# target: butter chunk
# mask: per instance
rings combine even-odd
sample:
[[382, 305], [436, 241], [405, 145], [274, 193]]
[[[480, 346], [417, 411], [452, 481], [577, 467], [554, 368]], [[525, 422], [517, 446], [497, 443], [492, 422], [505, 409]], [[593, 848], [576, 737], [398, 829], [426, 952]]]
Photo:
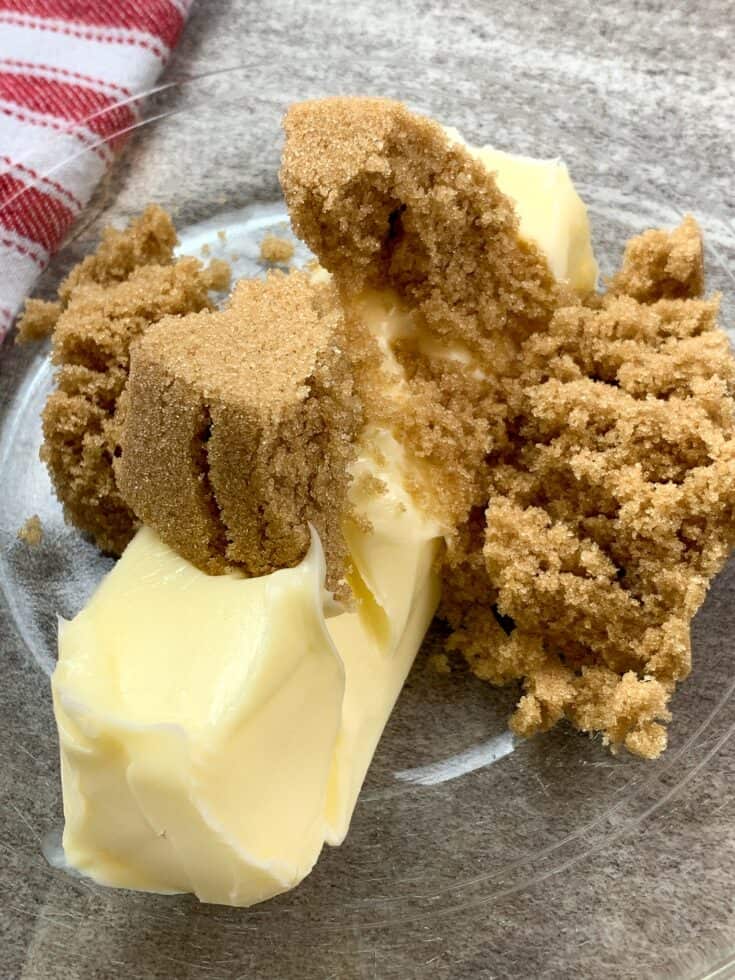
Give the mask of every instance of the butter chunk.
[[584, 294], [596, 289], [598, 269], [591, 245], [589, 221], [586, 208], [574, 186], [565, 163], [559, 159], [543, 160], [509, 153], [486, 146], [470, 150], [494, 176], [500, 191], [512, 200], [518, 216], [521, 235], [536, 243], [546, 257], [556, 278], [567, 283], [576, 291]]
[[[391, 585], [395, 590], [393, 601], [406, 607], [406, 615], [399, 632], [391, 622], [393, 633], [390, 645], [380, 642], [371, 619], [372, 609], [364, 605], [355, 612], [345, 612], [328, 620], [327, 626], [344, 665], [345, 687], [341, 722], [335, 747], [327, 794], [325, 840], [332, 845], [340, 845], [346, 836], [360, 791], [378, 743], [438, 605], [439, 597], [439, 579], [436, 567], [440, 541], [417, 518], [415, 511], [406, 522], [396, 521], [397, 531], [404, 522], [404, 536], [383, 550], [378, 543], [377, 549], [362, 554], [363, 562], [371, 569], [372, 579], [384, 594]], [[353, 555], [359, 555], [368, 534], [353, 540]], [[392, 562], [401, 547], [407, 554], [397, 568]], [[414, 524], [414, 531], [409, 536], [406, 524]], [[378, 603], [380, 591], [373, 597]]]
[[334, 286], [330, 282], [314, 283], [306, 272], [295, 272], [288, 276], [273, 272], [265, 281], [249, 280], [238, 282], [226, 310], [165, 319], [134, 348], [121, 425], [121, 456], [116, 465], [117, 482], [126, 501], [141, 521], [154, 528], [165, 542], [206, 572], [219, 573], [233, 566], [250, 575], [262, 575], [301, 561], [309, 544], [309, 521], [318, 530], [327, 555], [330, 588], [339, 588], [344, 572], [345, 547], [340, 527], [347, 491], [347, 471], [361, 419], [360, 403], [354, 391], [351, 365], [346, 349], [346, 327]]
[[60, 741], [65, 823], [63, 846], [67, 863], [104, 884], [162, 892], [193, 892], [203, 901], [242, 906], [261, 901], [294, 886], [310, 871], [324, 845], [326, 792], [342, 710], [344, 673], [322, 617], [324, 564], [317, 538], [302, 564], [265, 577], [207, 576], [170, 550], [150, 529], [142, 529], [82, 612], [73, 621], [60, 623], [58, 664], [51, 682]]

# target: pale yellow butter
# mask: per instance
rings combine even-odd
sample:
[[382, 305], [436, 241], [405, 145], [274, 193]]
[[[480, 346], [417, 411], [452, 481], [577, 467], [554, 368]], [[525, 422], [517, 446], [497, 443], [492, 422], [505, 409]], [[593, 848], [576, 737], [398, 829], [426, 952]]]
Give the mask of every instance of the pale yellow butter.
[[565, 163], [559, 159], [543, 160], [507, 153], [488, 146], [479, 148], [467, 147], [495, 175], [498, 186], [503, 193], [513, 200], [519, 220], [521, 235], [536, 243], [545, 255], [556, 278], [566, 282], [575, 290], [584, 294], [597, 288], [598, 267], [593, 254], [587, 210], [574, 186]]
[[59, 661], [51, 682], [60, 740], [65, 820], [63, 846], [67, 863], [106, 884], [156, 891], [192, 891], [205, 901], [247, 906], [292, 887], [310, 871], [323, 845], [326, 790], [342, 709], [344, 669], [325, 626], [323, 611], [323, 561], [318, 539], [301, 565], [256, 579], [206, 576], [163, 544], [151, 530], [141, 530], [83, 611], [71, 623], [60, 623]]
[[[369, 533], [348, 524], [346, 536], [355, 570], [352, 585], [359, 602], [357, 612], [344, 613], [328, 620], [327, 626], [345, 667], [345, 688], [342, 717], [335, 750], [328, 797], [326, 839], [329, 844], [340, 844], [346, 835], [359, 792], [383, 730], [435, 612], [439, 599], [439, 582], [436, 564], [443, 529], [419, 510], [405, 488], [406, 457], [401, 447], [388, 432], [371, 431], [364, 440], [380, 457], [361, 452], [353, 469], [356, 478], [352, 490], [352, 504], [372, 524]], [[367, 473], [385, 480], [383, 493], [360, 492], [360, 477]]]
[[[318, 538], [300, 566], [254, 579], [206, 576], [171, 550], [148, 528], [140, 531], [83, 611], [71, 623], [59, 623], [59, 660], [52, 683], [61, 751], [65, 822], [63, 845], [67, 864], [108, 885], [164, 892], [192, 891], [203, 901], [248, 906], [296, 885], [312, 868], [324, 843], [337, 844], [344, 840], [363, 781], [383, 729], [435, 611], [440, 593], [434, 561], [440, 541], [439, 528], [419, 512], [402, 485], [403, 452], [389, 434], [374, 434], [370, 444], [379, 448], [385, 491], [377, 495], [355, 493], [354, 503], [372, 520], [372, 532], [350, 529], [348, 539], [356, 569], [357, 611], [340, 613], [325, 622], [323, 609], [334, 607], [323, 591], [323, 562]], [[377, 473], [374, 456], [359, 455], [354, 473]]]

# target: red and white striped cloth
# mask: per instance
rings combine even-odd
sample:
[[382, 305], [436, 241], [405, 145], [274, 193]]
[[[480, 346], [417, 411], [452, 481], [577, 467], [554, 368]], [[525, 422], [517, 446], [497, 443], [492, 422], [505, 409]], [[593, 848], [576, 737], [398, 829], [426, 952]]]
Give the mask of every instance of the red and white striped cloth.
[[114, 135], [134, 124], [139, 110], [134, 96], [152, 87], [178, 39], [193, 0], [0, 0], [0, 343], [37, 278], [84, 206], [122, 141]]

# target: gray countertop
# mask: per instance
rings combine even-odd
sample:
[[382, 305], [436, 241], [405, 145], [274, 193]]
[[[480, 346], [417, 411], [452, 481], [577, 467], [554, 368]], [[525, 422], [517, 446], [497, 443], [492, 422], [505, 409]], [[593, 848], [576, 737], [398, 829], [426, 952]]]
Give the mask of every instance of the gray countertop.
[[[569, 978], [700, 977], [735, 948], [735, 743], [727, 726], [703, 734], [684, 782], [669, 799], [665, 774], [661, 777], [656, 814], [624, 828], [579, 861], [540, 870], [532, 883], [491, 901], [475, 901], [410, 916], [401, 927], [350, 928], [335, 937], [284, 917], [279, 930], [261, 929], [246, 911], [224, 915], [192, 902], [169, 905], [165, 916], [141, 900], [122, 907], [99, 890], [72, 889], [52, 877], [37, 887], [29, 879], [29, 862], [39, 849], [38, 835], [51, 825], [44, 812], [50, 804], [40, 791], [20, 797], [18, 771], [32, 773], [31, 788], [57, 778], [46, 679], [28, 671], [22, 643], [3, 605], [0, 641], [3, 682], [0, 686], [0, 832], [3, 938], [0, 942], [0, 977], [36, 980], [111, 978], [315, 978]], [[421, 0], [363, 0], [352, 4], [313, 0], [261, 4], [231, 0], [198, 0], [169, 70], [171, 79], [256, 58], [273, 69], [262, 87], [276, 97], [282, 83], [291, 94], [290, 61], [312, 65], [312, 83], [325, 90], [365, 89], [369, 64], [400, 65], [401, 77], [426, 78], [427, 100], [434, 107], [455, 80], [460, 95], [482, 90], [485, 78], [504, 79], [507, 120], [498, 139], [501, 144], [519, 139], [512, 117], [542, 91], [555, 121], [543, 151], [573, 158], [579, 146], [603, 161], [608, 184], [624, 186], [631, 169], [645, 166], [648, 175], [664, 174], [677, 208], [695, 196], [698, 208], [712, 215], [720, 283], [735, 292], [731, 262], [735, 207], [732, 178], [735, 149], [734, 14], [731, 0], [593, 3], [559, 0], [554, 4], [471, 0], [440, 3]], [[710, 598], [695, 632], [695, 650], [729, 649], [735, 569], [732, 564]], [[8, 349], [0, 360], [0, 412], [32, 355]], [[187, 182], [187, 167], [160, 174], [152, 163], [152, 186]], [[472, 139], [478, 122], [471, 115], [441, 120], [459, 125]], [[222, 182], [235, 181], [239, 160], [222, 161]], [[713, 687], [713, 697], [733, 679], [725, 666]], [[189, 136], [181, 129], [182, 161]]]

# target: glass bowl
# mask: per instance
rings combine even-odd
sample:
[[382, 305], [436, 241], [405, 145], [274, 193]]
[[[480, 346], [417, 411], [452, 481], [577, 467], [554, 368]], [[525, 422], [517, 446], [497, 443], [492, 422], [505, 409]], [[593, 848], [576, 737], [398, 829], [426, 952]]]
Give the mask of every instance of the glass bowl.
[[[727, 951], [728, 937], [716, 928], [728, 920], [708, 869], [726, 867], [716, 849], [734, 802], [727, 777], [732, 772], [735, 690], [730, 639], [735, 623], [735, 564], [723, 571], [694, 624], [694, 672], [674, 697], [669, 751], [655, 764], [608, 752], [598, 741], [563, 728], [529, 741], [516, 741], [505, 727], [517, 691], [493, 689], [461, 671], [442, 677], [429, 666], [428, 654], [444, 642], [441, 625], [432, 628], [388, 725], [365, 783], [347, 840], [339, 849], [326, 848], [313, 874], [294, 891], [249, 911], [201, 905], [190, 896], [166, 897], [106, 889], [52, 867], [62, 821], [56, 740], [48, 681], [54, 663], [56, 616], [72, 617], [112, 563], [64, 522], [39, 456], [41, 407], [53, 380], [46, 347], [14, 347], [6, 341], [0, 360], [0, 567], [3, 681], [0, 690], [3, 819], [2, 916], [12, 977], [242, 977], [571, 976], [698, 976]], [[509, 92], [498, 74], [458, 76], [435, 64], [420, 79], [395, 65], [352, 65], [336, 87], [294, 54], [288, 69], [271, 81], [267, 60], [161, 86], [149, 98], [123, 158], [96, 195], [40, 285], [48, 294], [70, 266], [94, 246], [104, 224], [122, 224], [152, 200], [170, 210], [178, 227], [181, 253], [227, 257], [238, 275], [262, 275], [258, 244], [265, 233], [291, 234], [277, 181], [283, 109], [297, 99], [346, 91], [394, 96], [460, 130], [467, 139], [534, 156], [563, 156], [590, 211], [595, 247], [603, 275], [613, 271], [627, 238], [646, 227], [676, 224], [684, 210], [680, 192], [640, 132], [618, 135], [614, 106], [577, 108], [571, 126], [564, 93], [551, 91], [545, 79], [529, 77]], [[709, 288], [730, 290], [735, 238], [701, 187], [687, 188], [685, 205], [701, 222], [708, 245]], [[35, 512], [44, 523], [44, 542], [34, 550], [16, 539], [17, 529]], [[685, 907], [690, 930], [678, 948], [668, 933]], [[724, 303], [723, 322], [731, 322], [731, 305]]]

